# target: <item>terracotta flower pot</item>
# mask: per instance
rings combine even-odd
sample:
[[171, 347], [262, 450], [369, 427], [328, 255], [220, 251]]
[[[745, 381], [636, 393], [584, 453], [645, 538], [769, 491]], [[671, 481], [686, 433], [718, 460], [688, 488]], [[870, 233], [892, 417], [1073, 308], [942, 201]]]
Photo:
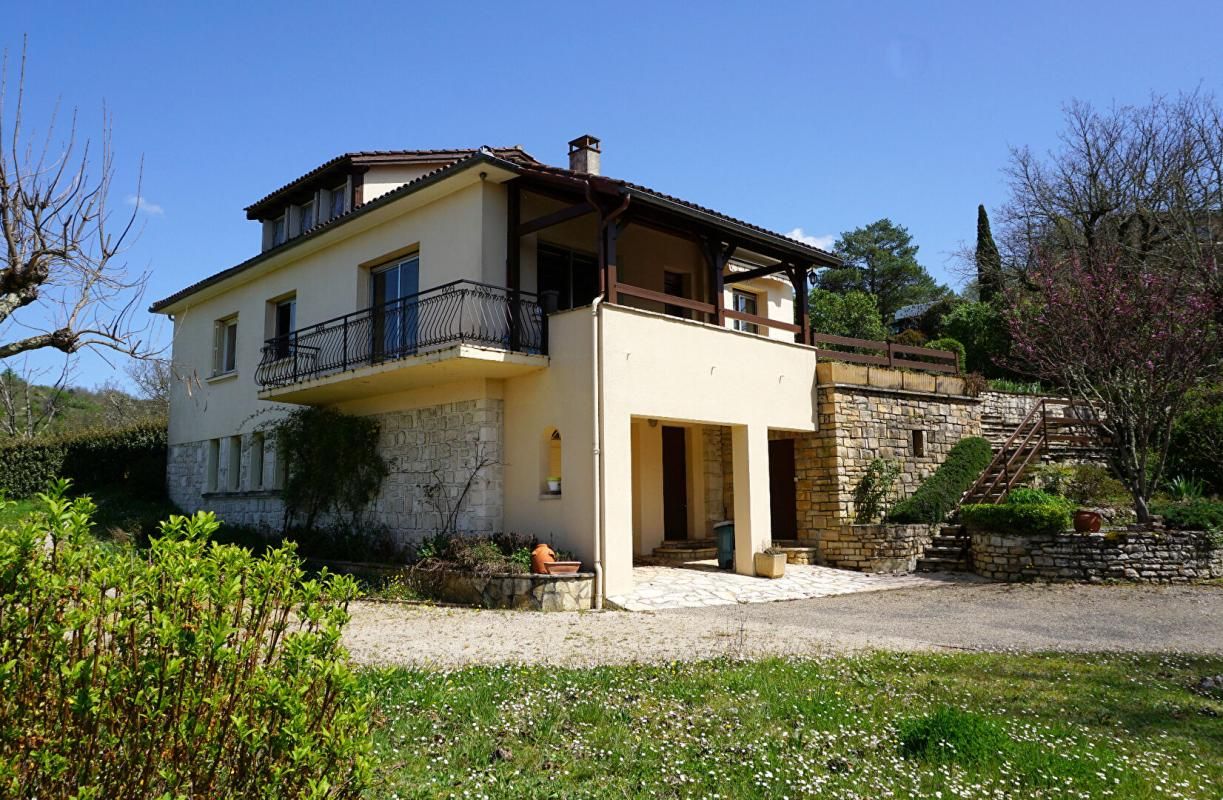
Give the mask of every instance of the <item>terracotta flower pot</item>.
[[1075, 531], [1080, 533], [1097, 532], [1101, 529], [1101, 517], [1099, 513], [1088, 510], [1077, 510], [1073, 519]]
[[556, 561], [556, 554], [554, 550], [546, 544], [540, 543], [532, 551], [531, 556], [532, 572], [538, 574], [548, 574], [548, 565]]
[[572, 574], [576, 574], [580, 569], [582, 561], [552, 561], [546, 565], [548, 574], [555, 575]]

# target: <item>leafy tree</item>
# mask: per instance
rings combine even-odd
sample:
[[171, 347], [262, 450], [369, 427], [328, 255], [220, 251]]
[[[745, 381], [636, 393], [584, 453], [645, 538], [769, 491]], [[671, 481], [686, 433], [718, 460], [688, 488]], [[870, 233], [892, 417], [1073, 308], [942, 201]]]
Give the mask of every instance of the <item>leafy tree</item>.
[[1216, 385], [1205, 390], [1193, 393], [1188, 399], [1187, 408], [1174, 424], [1167, 474], [1174, 477], [1196, 478], [1206, 483], [1209, 490], [1218, 493], [1223, 493], [1223, 385]]
[[966, 302], [956, 306], [941, 319], [940, 330], [942, 335], [956, 340], [963, 345], [965, 353], [965, 367], [967, 371], [980, 373], [992, 377], [1002, 377], [1012, 374], [999, 361], [1009, 354], [1010, 344], [1006, 321], [1003, 315], [994, 304], [983, 302]]
[[818, 284], [821, 289], [836, 292], [859, 291], [874, 295], [878, 300], [879, 310], [885, 321], [890, 319], [896, 310], [905, 305], [938, 299], [947, 293], [946, 287], [940, 286], [917, 261], [918, 248], [907, 229], [885, 218], [841, 235], [834, 246], [834, 252], [844, 260], [844, 267], [825, 270], [819, 274]]
[[984, 205], [978, 205], [978, 211], [976, 251], [975, 249], [976, 280], [978, 296], [981, 301], [989, 302], [999, 295], [1002, 289], [1002, 264], [1000, 255], [992, 235], [989, 219]]
[[811, 291], [809, 308], [812, 330], [819, 333], [874, 340], [886, 339], [886, 331], [875, 297], [862, 291], [852, 290], [841, 293], [816, 288]]
[[1199, 385], [1219, 378], [1223, 353], [1223, 334], [1217, 321], [1223, 316], [1223, 303], [1189, 263], [1162, 267], [1156, 262], [1132, 262], [1119, 250], [1110, 248], [1086, 257], [1040, 254], [1029, 276], [1030, 289], [1010, 292], [1006, 315], [1017, 363], [1032, 376], [1056, 383], [1076, 399], [1096, 408], [1109, 443], [1109, 463], [1129, 489], [1139, 522], [1150, 520], [1149, 501], [1163, 477], [1175, 421], [1186, 407], [1188, 395]]

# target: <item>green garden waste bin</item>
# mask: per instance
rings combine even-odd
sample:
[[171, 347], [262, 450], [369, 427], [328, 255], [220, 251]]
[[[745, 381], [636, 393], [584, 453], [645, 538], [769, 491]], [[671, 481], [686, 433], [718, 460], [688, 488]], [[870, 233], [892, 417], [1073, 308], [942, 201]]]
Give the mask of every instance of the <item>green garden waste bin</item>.
[[717, 523], [713, 526], [717, 547], [717, 557], [719, 569], [732, 569], [734, 559], [734, 521], [724, 521]]

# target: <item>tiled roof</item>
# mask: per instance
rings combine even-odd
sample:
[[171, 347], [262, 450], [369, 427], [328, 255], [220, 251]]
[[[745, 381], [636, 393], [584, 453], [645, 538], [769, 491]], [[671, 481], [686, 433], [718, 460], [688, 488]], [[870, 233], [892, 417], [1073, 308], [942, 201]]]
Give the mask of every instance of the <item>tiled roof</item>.
[[[482, 148], [468, 152], [454, 161], [417, 178], [372, 200], [318, 225], [306, 232], [240, 263], [201, 280], [151, 305], [150, 311], [157, 312], [206, 287], [224, 280], [301, 243], [343, 224], [353, 218], [380, 207], [444, 178], [477, 160], [491, 162], [524, 175], [535, 174], [584, 181], [593, 176], [571, 170], [540, 164], [517, 148], [508, 148], [524, 155], [525, 159], [499, 157], [493, 148]], [[801, 252], [825, 265], [836, 265], [841, 262], [835, 255], [784, 235], [638, 184], [597, 175], [600, 185], [620, 187], [644, 198], [674, 205], [759, 234], [787, 248]], [[451, 153], [460, 151], [397, 151], [417, 153]]]
[[[271, 201], [306, 184], [330, 170], [341, 165], [355, 166], [379, 164], [403, 164], [439, 162], [452, 163], [478, 152], [478, 148], [461, 148], [455, 149], [397, 150], [382, 150], [356, 151], [343, 154], [329, 160], [266, 195], [245, 208], [249, 218], [254, 219], [253, 214]], [[512, 161], [533, 164], [539, 163], [519, 146], [490, 149], [499, 157]]]

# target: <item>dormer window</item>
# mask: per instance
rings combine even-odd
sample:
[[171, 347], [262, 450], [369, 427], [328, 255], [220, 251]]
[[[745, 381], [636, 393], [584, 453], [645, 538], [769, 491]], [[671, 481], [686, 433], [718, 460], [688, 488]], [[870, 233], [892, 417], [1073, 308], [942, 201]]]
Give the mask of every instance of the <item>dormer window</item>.
[[330, 197], [329, 219], [333, 219], [344, 213], [345, 207], [346, 184], [342, 184], [331, 190]]
[[315, 203], [313, 201], [301, 204], [299, 218], [300, 222], [299, 229], [299, 233], [304, 233], [315, 225]]
[[272, 229], [271, 246], [275, 247], [285, 242], [287, 238], [287, 215], [283, 214], [272, 222]]

